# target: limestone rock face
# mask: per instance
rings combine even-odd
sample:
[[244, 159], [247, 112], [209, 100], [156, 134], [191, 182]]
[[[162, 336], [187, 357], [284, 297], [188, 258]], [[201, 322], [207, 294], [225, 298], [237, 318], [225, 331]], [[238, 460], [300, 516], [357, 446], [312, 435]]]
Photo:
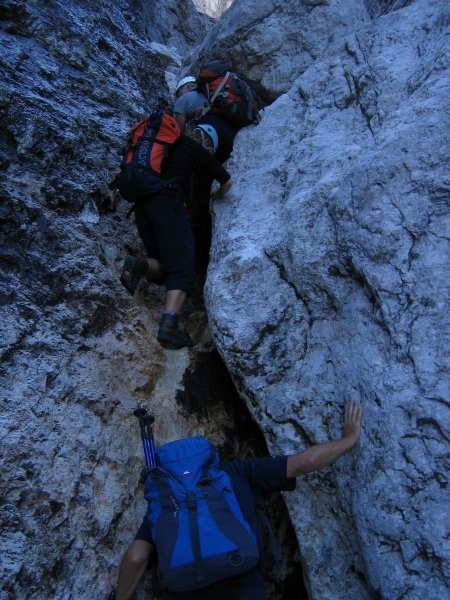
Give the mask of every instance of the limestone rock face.
[[234, 69], [242, 72], [253, 85], [263, 101], [269, 102], [290, 88], [293, 82], [316, 60], [324, 53], [333, 53], [333, 48], [345, 33], [350, 33], [370, 19], [362, 1], [349, 2], [345, 0], [306, 0], [297, 2], [274, 0], [261, 1], [257, 0], [236, 0], [215, 26], [210, 30], [203, 43], [196, 51], [191, 63], [191, 70], [206, 60], [213, 58], [227, 58], [232, 62]]
[[[214, 16], [209, 11], [203, 11], [207, 14], [198, 13], [196, 9], [200, 10], [196, 2], [189, 0], [181, 2], [177, 0], [153, 0], [149, 2], [142, 2], [135, 0], [129, 0], [129, 13], [134, 14], [134, 27], [143, 38], [174, 48], [183, 56], [193, 47], [202, 42], [212, 22], [207, 15]], [[217, 12], [220, 8], [220, 3], [215, 7]]]
[[211, 17], [216, 18], [220, 17], [232, 4], [234, 0], [193, 0], [195, 5], [199, 11], [205, 13]]
[[[162, 441], [187, 434], [194, 421], [178, 415], [174, 399], [189, 360], [186, 350], [169, 356], [155, 341], [163, 294], [160, 289], [149, 288], [133, 302], [118, 281], [122, 260], [127, 252], [141, 250], [133, 222], [124, 218], [129, 207], [122, 201], [116, 213], [106, 212], [105, 193], [118, 164], [129, 126], [155, 103], [158, 96], [169, 94], [165, 79], [166, 68], [178, 66], [177, 54], [194, 41], [192, 30], [200, 31], [201, 20], [189, 2], [175, 15], [174, 2], [165, 4], [173, 20], [164, 22], [168, 31], [180, 26], [182, 14], [192, 26], [187, 39], [151, 36], [157, 26], [132, 2], [42, 2], [6, 0], [1, 6], [0, 67], [1, 155], [0, 317], [2, 326], [0, 419], [1, 447], [0, 519], [2, 524], [0, 582], [1, 598], [63, 598], [104, 599], [114, 582], [120, 557], [135, 532], [144, 511], [142, 488], [137, 489], [142, 460], [139, 432], [131, 411], [141, 402], [158, 416], [158, 436]], [[158, 42], [177, 43], [181, 46], [169, 48]]]
[[[332, 44], [324, 44], [323, 36], [316, 37], [317, 49], [301, 47], [303, 73], [283, 96], [265, 110], [261, 124], [240, 131], [229, 166], [235, 185], [227, 198], [214, 204], [214, 237], [205, 296], [215, 340], [237, 385], [269, 441], [273, 453], [290, 453], [340, 435], [344, 402], [359, 399], [365, 412], [360, 447], [328, 470], [299, 479], [297, 493], [285, 495], [298, 535], [311, 599], [347, 600], [440, 597], [446, 594], [448, 578], [448, 464], [445, 457], [448, 444], [449, 242], [448, 123], [448, 4], [440, 0], [419, 0], [370, 22], [361, 17], [361, 2], [347, 2], [347, 26], [337, 28]], [[285, 58], [260, 44], [262, 28], [257, 22], [255, 35], [250, 27], [242, 43], [247, 52], [251, 41], [255, 46], [248, 63], [249, 72], [258, 73], [274, 95], [290, 85], [299, 72], [288, 51]], [[341, 3], [259, 3], [261, 16], [266, 9], [265, 27], [275, 18], [272, 29], [280, 35], [292, 12], [309, 10], [309, 18], [323, 11], [332, 13]], [[231, 15], [257, 3], [236, 3], [223, 19], [231, 26]], [[227, 40], [242, 33], [242, 20]]]
[[237, 386], [275, 453], [295, 452], [312, 443], [339, 436], [344, 400], [357, 397], [364, 405], [364, 429], [360, 447], [334, 467], [299, 480], [297, 493], [285, 496], [298, 536], [310, 598], [341, 600], [444, 597], [448, 553], [444, 496], [447, 484], [445, 461], [448, 390], [448, 245], [448, 181], [444, 170], [448, 123], [448, 85], [445, 38], [449, 10], [443, 0], [373, 0], [235, 1], [198, 53], [195, 49], [211, 23], [188, 1], [86, 0], [82, 2], [4, 0], [0, 8], [0, 136], [0, 317], [2, 325], [0, 376], [0, 521], [0, 599], [104, 599], [116, 580], [118, 562], [142, 518], [144, 504], [138, 478], [143, 461], [139, 433], [131, 411], [140, 403], [156, 415], [155, 432], [159, 442], [201, 433], [239, 453], [245, 448], [241, 437], [252, 438], [239, 407], [232, 419], [226, 409], [233, 392], [209, 362], [211, 343], [197, 290], [186, 306], [187, 326], [197, 343], [193, 351], [164, 352], [155, 341], [164, 290], [143, 283], [132, 300], [118, 282], [123, 257], [143, 250], [124, 201], [111, 213], [106, 200], [107, 184], [115, 173], [128, 126], [166, 96], [182, 62], [225, 52], [254, 81], [265, 100], [279, 99], [265, 110], [261, 125], [240, 132], [230, 165], [235, 183], [232, 194], [214, 206], [214, 238], [206, 294], [213, 335]]

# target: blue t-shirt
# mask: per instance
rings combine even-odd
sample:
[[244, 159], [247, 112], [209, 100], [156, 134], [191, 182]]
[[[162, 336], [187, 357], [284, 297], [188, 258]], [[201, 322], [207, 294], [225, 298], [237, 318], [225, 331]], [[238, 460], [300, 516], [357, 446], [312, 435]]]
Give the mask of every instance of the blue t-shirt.
[[176, 100], [174, 107], [174, 113], [183, 115], [188, 120], [201, 118], [203, 110], [209, 107], [209, 102], [204, 94], [195, 90], [193, 90], [185, 93]]
[[[249, 459], [237, 460], [223, 463], [222, 467], [230, 477], [234, 492], [240, 505], [243, 515], [251, 527], [257, 538], [261, 557], [263, 554], [262, 539], [256, 509], [256, 499], [266, 492], [277, 491], [291, 491], [295, 489], [296, 479], [286, 479], [286, 470], [287, 456], [280, 456], [275, 458]], [[179, 600], [240, 600], [265, 600], [264, 579], [261, 568], [256, 568], [240, 576], [220, 582], [206, 588], [192, 592], [173, 593], [168, 597]], [[150, 527], [146, 515], [134, 539], [142, 540], [152, 544]]]

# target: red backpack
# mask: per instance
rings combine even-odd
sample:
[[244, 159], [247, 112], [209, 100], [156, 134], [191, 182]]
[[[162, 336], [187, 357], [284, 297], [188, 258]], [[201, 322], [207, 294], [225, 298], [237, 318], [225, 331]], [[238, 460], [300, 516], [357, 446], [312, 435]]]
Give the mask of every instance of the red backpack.
[[197, 86], [207, 97], [211, 105], [210, 112], [222, 117], [238, 128], [251, 124], [260, 122], [259, 111], [261, 107], [258, 102], [254, 93], [249, 85], [241, 75], [231, 70], [231, 66], [225, 61], [215, 60], [201, 67], [197, 76]]
[[157, 193], [169, 182], [161, 177], [162, 166], [164, 158], [168, 156], [170, 148], [179, 138], [181, 134], [180, 128], [177, 122], [173, 117], [162, 111], [157, 111], [137, 122], [130, 130], [126, 147], [121, 165], [121, 171], [117, 179], [118, 188], [122, 196], [133, 203], [141, 196], [146, 196]]
[[168, 154], [170, 146], [178, 140], [181, 134], [179, 126], [176, 120], [165, 112], [157, 112], [145, 117], [136, 123], [130, 130], [127, 144], [122, 164], [124, 166], [131, 164], [136, 167], [147, 167], [161, 176], [162, 161]]

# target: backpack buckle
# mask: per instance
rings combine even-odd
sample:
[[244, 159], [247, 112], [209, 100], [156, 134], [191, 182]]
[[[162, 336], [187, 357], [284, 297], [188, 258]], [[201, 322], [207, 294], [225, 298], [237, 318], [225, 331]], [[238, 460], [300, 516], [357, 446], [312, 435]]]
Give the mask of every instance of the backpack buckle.
[[200, 479], [198, 483], [200, 485], [209, 485], [212, 483], [213, 479], [210, 475], [203, 475]]
[[192, 491], [188, 491], [190, 492], [186, 492], [186, 504], [189, 510], [196, 510], [197, 506], [197, 501], [196, 494]]

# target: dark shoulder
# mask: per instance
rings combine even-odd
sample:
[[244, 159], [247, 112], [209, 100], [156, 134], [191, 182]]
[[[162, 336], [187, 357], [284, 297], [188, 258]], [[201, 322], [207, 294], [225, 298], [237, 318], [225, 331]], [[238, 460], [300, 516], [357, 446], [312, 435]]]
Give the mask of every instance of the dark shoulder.
[[178, 141], [175, 145], [176, 151], [187, 154], [203, 165], [207, 166], [216, 165], [221, 167], [221, 165], [213, 155], [204, 149], [202, 145], [186, 135], [182, 135]]
[[181, 135], [181, 136], [176, 144], [178, 146], [189, 148], [194, 150], [198, 150], [199, 149], [204, 150], [202, 146], [199, 142], [197, 142], [190, 137], [186, 135]]
[[235, 475], [246, 480], [255, 491], [291, 490], [295, 488], [295, 480], [287, 480], [286, 475], [286, 470], [287, 456], [278, 456], [276, 457], [270, 457], [251, 459], [238, 460], [225, 463], [223, 468], [231, 475]]
[[202, 145], [189, 137], [185, 135], [182, 135], [177, 142], [173, 145], [172, 152], [183, 153], [187, 153], [193, 155], [205, 155], [209, 156], [208, 152], [204, 149]]
[[251, 480], [258, 465], [258, 462], [264, 459], [258, 459], [251, 458], [247, 459], [239, 459], [226, 462], [222, 463], [222, 467], [225, 471], [231, 475], [236, 475], [247, 480]]

